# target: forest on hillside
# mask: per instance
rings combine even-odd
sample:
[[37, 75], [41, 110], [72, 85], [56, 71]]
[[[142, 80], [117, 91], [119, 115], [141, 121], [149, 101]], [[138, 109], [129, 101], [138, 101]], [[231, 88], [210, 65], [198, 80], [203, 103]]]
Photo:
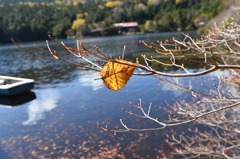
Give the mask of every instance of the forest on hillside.
[[49, 2], [45, 0], [44, 3], [33, 2], [33, 1], [22, 3], [5, 3], [1, 1], [0, 6], [0, 42], [5, 43], [10, 42], [10, 38], [13, 37], [21, 41], [29, 41], [47, 39], [47, 35], [51, 34], [53, 37], [60, 38], [74, 37], [76, 34], [80, 34], [84, 36], [90, 36], [92, 30], [101, 28], [114, 29], [112, 24], [123, 22], [137, 22], [140, 28], [141, 33], [174, 31], [187, 30], [192, 30], [197, 29], [200, 25], [206, 23], [224, 9], [224, 0], [210, 0], [212, 1], [200, 0], [196, 1], [192, 0], [123, 0], [114, 0], [110, 1], [98, 0], [87, 1], [83, 3], [79, 1], [72, 1], [66, 5], [63, 0], [59, 1]]
[[54, 0], [0, 0], [0, 2], [7, 3], [16, 3], [29, 2], [39, 2], [37, 3], [41, 2], [45, 2], [49, 3], [50, 2], [54, 2]]

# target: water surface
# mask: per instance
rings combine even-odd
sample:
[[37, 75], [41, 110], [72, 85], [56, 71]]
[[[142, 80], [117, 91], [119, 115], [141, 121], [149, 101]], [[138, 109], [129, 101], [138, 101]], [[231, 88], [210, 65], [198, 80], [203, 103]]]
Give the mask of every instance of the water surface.
[[[97, 123], [108, 125], [111, 129], [117, 126], [122, 129], [119, 119], [122, 118], [131, 126], [137, 128], [150, 126], [152, 124], [131, 116], [123, 112], [121, 108], [133, 110], [129, 105], [130, 101], [137, 104], [140, 98], [141, 98], [146, 109], [151, 101], [153, 104], [153, 115], [161, 117], [167, 115], [160, 109], [174, 102], [179, 99], [186, 97], [182, 93], [163, 83], [157, 78], [153, 76], [133, 76], [126, 87], [116, 92], [110, 90], [105, 87], [101, 80], [93, 80], [100, 77], [99, 72], [87, 71], [72, 65], [67, 64], [60, 61], [48, 61], [40, 59], [23, 52], [12, 45], [0, 46], [0, 74], [3, 75], [32, 78], [37, 82], [33, 91], [37, 97], [29, 102], [16, 106], [12, 106], [0, 104], [0, 156], [5, 158], [81, 158], [106, 157], [121, 158], [155, 158], [164, 153], [168, 154], [172, 149], [165, 143], [166, 135], [171, 129], [155, 132], [145, 132], [139, 133], [133, 132], [116, 134], [103, 132], [97, 127]], [[167, 34], [158, 34], [136, 35], [79, 39], [87, 46], [98, 45], [101, 52], [114, 57], [121, 55], [123, 47], [126, 44], [126, 59], [131, 60], [132, 55], [143, 52], [151, 51], [139, 43], [139, 40], [144, 40], [148, 42], [169, 38], [178, 34]], [[77, 40], [69, 40], [64, 42], [69, 45], [74, 46]], [[28, 43], [22, 46], [32, 49], [32, 43]], [[44, 44], [44, 42], [38, 42], [39, 45]]]

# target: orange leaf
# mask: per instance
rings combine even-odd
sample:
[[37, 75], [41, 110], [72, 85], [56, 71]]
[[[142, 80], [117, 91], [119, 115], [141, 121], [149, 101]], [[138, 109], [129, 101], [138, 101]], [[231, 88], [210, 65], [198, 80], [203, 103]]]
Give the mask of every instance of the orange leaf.
[[138, 63], [135, 63], [117, 59], [113, 61], [110, 61], [104, 65], [104, 66], [100, 73], [101, 76], [105, 86], [112, 90], [116, 91], [122, 88], [126, 85], [128, 80], [129, 80], [132, 75], [134, 70], [138, 65]]

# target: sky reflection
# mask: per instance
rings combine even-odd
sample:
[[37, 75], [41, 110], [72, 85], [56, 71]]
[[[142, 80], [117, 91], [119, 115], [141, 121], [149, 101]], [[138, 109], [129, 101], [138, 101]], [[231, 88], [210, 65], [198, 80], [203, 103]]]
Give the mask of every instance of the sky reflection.
[[99, 78], [101, 77], [99, 72], [91, 71], [83, 71], [83, 73], [82, 71], [80, 75], [79, 73], [79, 80], [82, 86], [85, 86], [93, 88], [91, 89], [95, 91], [100, 89], [100, 88], [104, 87], [102, 80]]
[[44, 91], [39, 93], [38, 96], [37, 100], [32, 101], [28, 107], [27, 112], [28, 110], [28, 119], [25, 121], [21, 123], [24, 125], [32, 125], [36, 124], [39, 120], [44, 119], [46, 113], [52, 110], [57, 107], [57, 103], [60, 97], [60, 95], [58, 91], [54, 89], [48, 89]]

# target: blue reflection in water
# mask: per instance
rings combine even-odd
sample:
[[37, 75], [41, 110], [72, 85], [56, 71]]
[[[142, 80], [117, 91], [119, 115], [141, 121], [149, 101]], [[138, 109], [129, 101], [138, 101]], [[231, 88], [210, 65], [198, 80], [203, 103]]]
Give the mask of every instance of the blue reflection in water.
[[79, 83], [80, 82], [82, 86], [90, 87], [92, 90], [96, 91], [102, 88], [103, 87], [104, 87], [102, 80], [101, 81], [99, 72], [92, 71], [88, 71], [86, 72], [78, 72], [79, 79]]
[[[55, 62], [42, 60], [27, 54], [17, 49], [4, 46], [0, 51], [0, 63], [1, 67], [0, 74], [31, 78], [36, 79], [36, 88], [33, 90], [36, 94], [37, 98], [29, 103], [22, 104], [22, 106], [10, 109], [6, 107], [0, 107], [0, 143], [3, 150], [11, 158], [18, 156], [21, 158], [27, 158], [40, 156], [47, 158], [56, 158], [60, 157], [77, 158], [82, 157], [86, 158], [97, 157], [104, 158], [103, 152], [112, 154], [116, 153], [129, 158], [136, 157], [157, 156], [159, 150], [168, 149], [167, 145], [163, 143], [167, 130], [155, 132], [118, 134], [115, 138], [113, 134], [103, 133], [96, 126], [97, 122], [110, 125], [112, 127], [117, 126], [122, 127], [119, 123], [119, 118], [124, 118], [130, 126], [139, 127], [152, 126], [150, 124], [138, 119], [131, 117], [120, 110], [123, 108], [130, 109], [128, 102], [138, 103], [139, 98], [143, 99], [143, 103], [146, 108], [151, 101], [153, 105], [152, 115], [159, 116], [167, 116], [159, 109], [169, 103], [170, 104], [183, 97], [183, 92], [177, 90], [170, 85], [164, 84], [157, 78], [153, 76], [143, 77], [133, 76], [128, 83], [126, 87], [116, 92], [110, 90], [103, 86], [102, 80], [93, 80], [100, 78], [99, 72], [87, 71], [65, 63], [57, 61]], [[154, 41], [168, 37], [169, 38], [174, 35], [160, 34], [148, 35], [136, 35], [102, 38], [86, 39], [81, 40], [89, 46], [97, 43], [102, 52], [116, 56], [121, 54], [123, 46], [127, 46], [127, 54], [137, 53], [147, 49], [138, 43], [139, 40]], [[76, 40], [65, 42], [70, 45], [75, 45]], [[197, 82], [201, 83], [201, 79], [195, 78]], [[25, 47], [32, 47], [30, 44]]]

